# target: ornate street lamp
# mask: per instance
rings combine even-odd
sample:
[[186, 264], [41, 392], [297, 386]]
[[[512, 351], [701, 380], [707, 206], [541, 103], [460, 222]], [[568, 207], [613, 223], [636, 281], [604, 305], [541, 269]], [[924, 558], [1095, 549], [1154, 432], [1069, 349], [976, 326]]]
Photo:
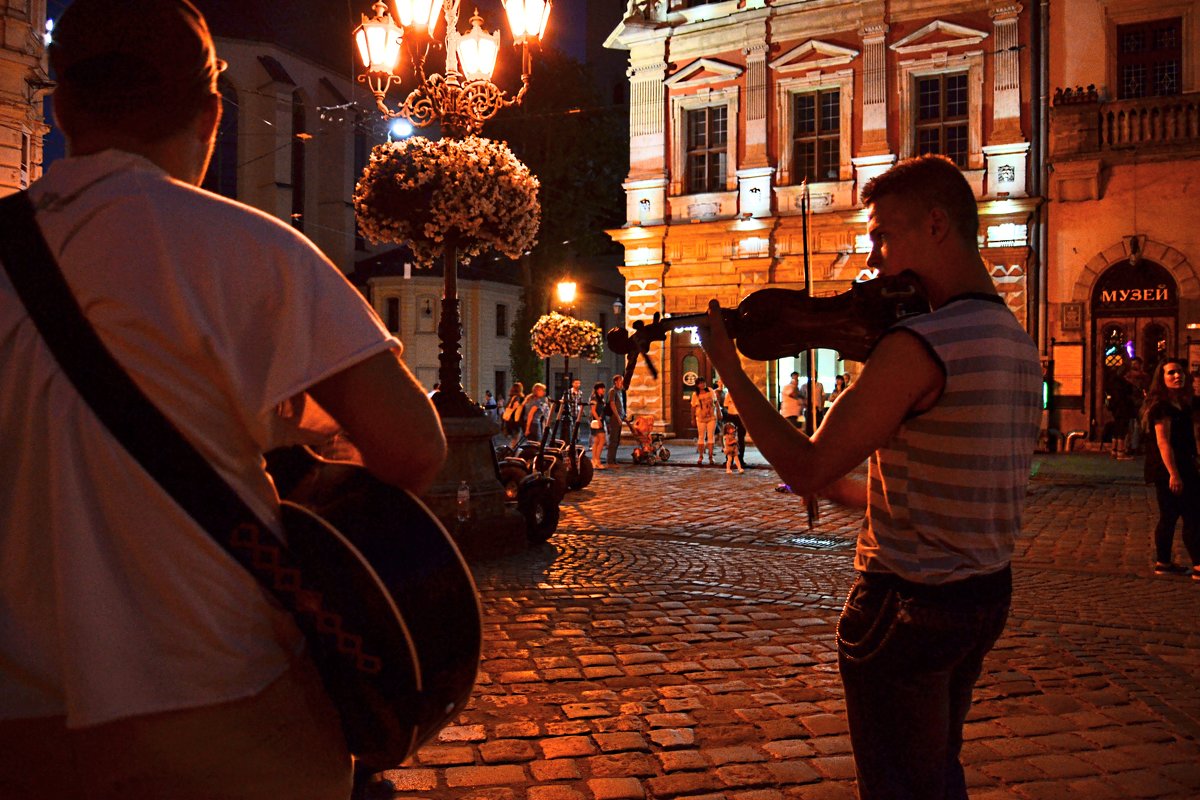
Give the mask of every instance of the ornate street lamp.
[[[478, 11], [470, 19], [470, 30], [462, 34], [458, 29], [460, 0], [395, 0], [396, 17], [392, 16], [384, 0], [374, 0], [372, 17], [365, 16], [353, 35], [364, 67], [359, 79], [374, 95], [377, 107], [385, 118], [405, 118], [417, 128], [439, 123], [443, 136], [461, 140], [480, 132], [484, 123], [502, 108], [519, 104], [528, 90], [532, 50], [544, 34], [550, 10], [550, 0], [503, 0], [514, 41], [522, 50], [521, 87], [511, 96], [491, 82], [500, 46], [499, 32], [487, 33]], [[525, 540], [525, 523], [521, 516], [504, 505], [505, 495], [497, 480], [492, 442], [495, 425], [462, 389], [461, 318], [456, 283], [458, 242], [447, 239], [443, 251], [444, 288], [441, 319], [438, 325], [440, 390], [433, 397], [449, 446], [449, 458], [423, 499], [454, 532], [455, 538], [469, 556], [502, 555], [521, 549]], [[385, 100], [390, 88], [403, 82], [396, 73], [406, 55], [416, 82], [399, 106], [391, 109]], [[442, 46], [447, 56], [442, 74], [426, 72], [426, 60], [431, 48]], [[445, 22], [439, 38], [439, 19]]]
[[[405, 117], [416, 127], [425, 127], [438, 120], [447, 135], [458, 137], [480, 132], [482, 125], [502, 108], [521, 103], [528, 88], [531, 69], [531, 50], [544, 36], [551, 5], [547, 0], [507, 0], [504, 4], [514, 41], [522, 50], [521, 87], [515, 95], [509, 95], [490, 81], [500, 47], [499, 32], [487, 33], [477, 10], [470, 19], [471, 30], [463, 35], [457, 30], [460, 0], [396, 0], [398, 26], [382, 0], [375, 0], [373, 18], [363, 15], [361, 25], [353, 32], [365, 71], [357, 78], [371, 89], [380, 112], [386, 117]], [[405, 50], [418, 82], [398, 108], [389, 108], [385, 98], [391, 86], [402, 82], [396, 71]], [[425, 66], [431, 45], [435, 44], [440, 12], [446, 23], [443, 36], [446, 61], [443, 74], [427, 74]]]

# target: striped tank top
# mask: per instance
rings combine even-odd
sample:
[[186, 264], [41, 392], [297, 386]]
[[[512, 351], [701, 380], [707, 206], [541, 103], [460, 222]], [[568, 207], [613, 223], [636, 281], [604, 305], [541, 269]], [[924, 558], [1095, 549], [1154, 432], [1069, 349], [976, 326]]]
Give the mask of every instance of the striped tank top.
[[1041, 418], [1041, 365], [1036, 347], [1004, 302], [995, 296], [971, 294], [956, 298], [929, 314], [904, 320], [897, 324], [922, 339], [945, 371], [945, 389], [932, 409], [908, 419], [869, 461], [869, 507], [857, 547], [855, 569], [864, 572], [889, 572], [916, 583], [939, 584], [997, 571], [1008, 564], [1020, 526], [1031, 462]]

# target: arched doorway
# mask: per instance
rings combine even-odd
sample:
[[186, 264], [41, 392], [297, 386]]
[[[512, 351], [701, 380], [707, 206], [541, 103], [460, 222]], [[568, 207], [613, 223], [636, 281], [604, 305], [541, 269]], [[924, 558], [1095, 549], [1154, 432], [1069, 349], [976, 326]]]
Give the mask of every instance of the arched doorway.
[[1103, 441], [1112, 420], [1105, 399], [1115, 381], [1122, 379], [1132, 358], [1142, 358], [1147, 374], [1164, 358], [1175, 354], [1179, 347], [1178, 326], [1179, 301], [1177, 283], [1168, 271], [1158, 263], [1143, 259], [1132, 263], [1128, 260], [1115, 263], [1100, 276], [1093, 289], [1091, 303], [1093, 354], [1093, 376], [1091, 398], [1091, 414], [1096, 423], [1095, 435]]

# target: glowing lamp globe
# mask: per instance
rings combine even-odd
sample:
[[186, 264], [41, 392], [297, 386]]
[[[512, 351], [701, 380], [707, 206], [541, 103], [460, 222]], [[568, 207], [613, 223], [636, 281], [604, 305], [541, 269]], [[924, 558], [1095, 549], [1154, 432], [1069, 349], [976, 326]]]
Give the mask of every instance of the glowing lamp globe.
[[476, 11], [471, 20], [472, 29], [460, 38], [457, 51], [457, 55], [463, 74], [467, 80], [491, 80], [500, 46], [499, 31], [488, 34], [481, 28], [483, 20]]

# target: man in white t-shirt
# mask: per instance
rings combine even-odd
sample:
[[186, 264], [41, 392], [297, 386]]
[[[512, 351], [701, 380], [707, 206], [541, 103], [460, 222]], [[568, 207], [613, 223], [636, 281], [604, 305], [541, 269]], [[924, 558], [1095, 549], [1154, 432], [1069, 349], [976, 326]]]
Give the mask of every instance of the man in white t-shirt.
[[781, 394], [781, 403], [780, 414], [794, 426], [799, 427], [801, 410], [800, 401], [801, 395], [799, 385], [799, 372], [793, 372], [790, 376], [790, 382], [783, 387]]
[[[0, 543], [0, 798], [344, 798], [349, 795], [351, 764], [335, 711], [324, 693], [293, 622], [243, 569], [147, 475], [96, 418], [47, 349], [4, 273], [0, 275]], [[275, 412], [285, 401], [306, 394], [342, 427], [377, 478], [418, 493], [429, 486], [445, 458], [445, 441], [434, 408], [398, 356], [400, 348], [352, 286], [307, 239], [273, 218], [196, 188], [204, 176], [222, 109], [216, 79], [222, 67], [202, 16], [187, 0], [75, 0], [59, 20], [48, 56], [57, 81], [53, 106], [70, 154], [29, 189], [40, 230], [80, 305], [104, 344], [143, 391], [258, 515], [278, 529], [278, 500], [261, 464], [264, 451], [291, 441], [296, 431]]]

